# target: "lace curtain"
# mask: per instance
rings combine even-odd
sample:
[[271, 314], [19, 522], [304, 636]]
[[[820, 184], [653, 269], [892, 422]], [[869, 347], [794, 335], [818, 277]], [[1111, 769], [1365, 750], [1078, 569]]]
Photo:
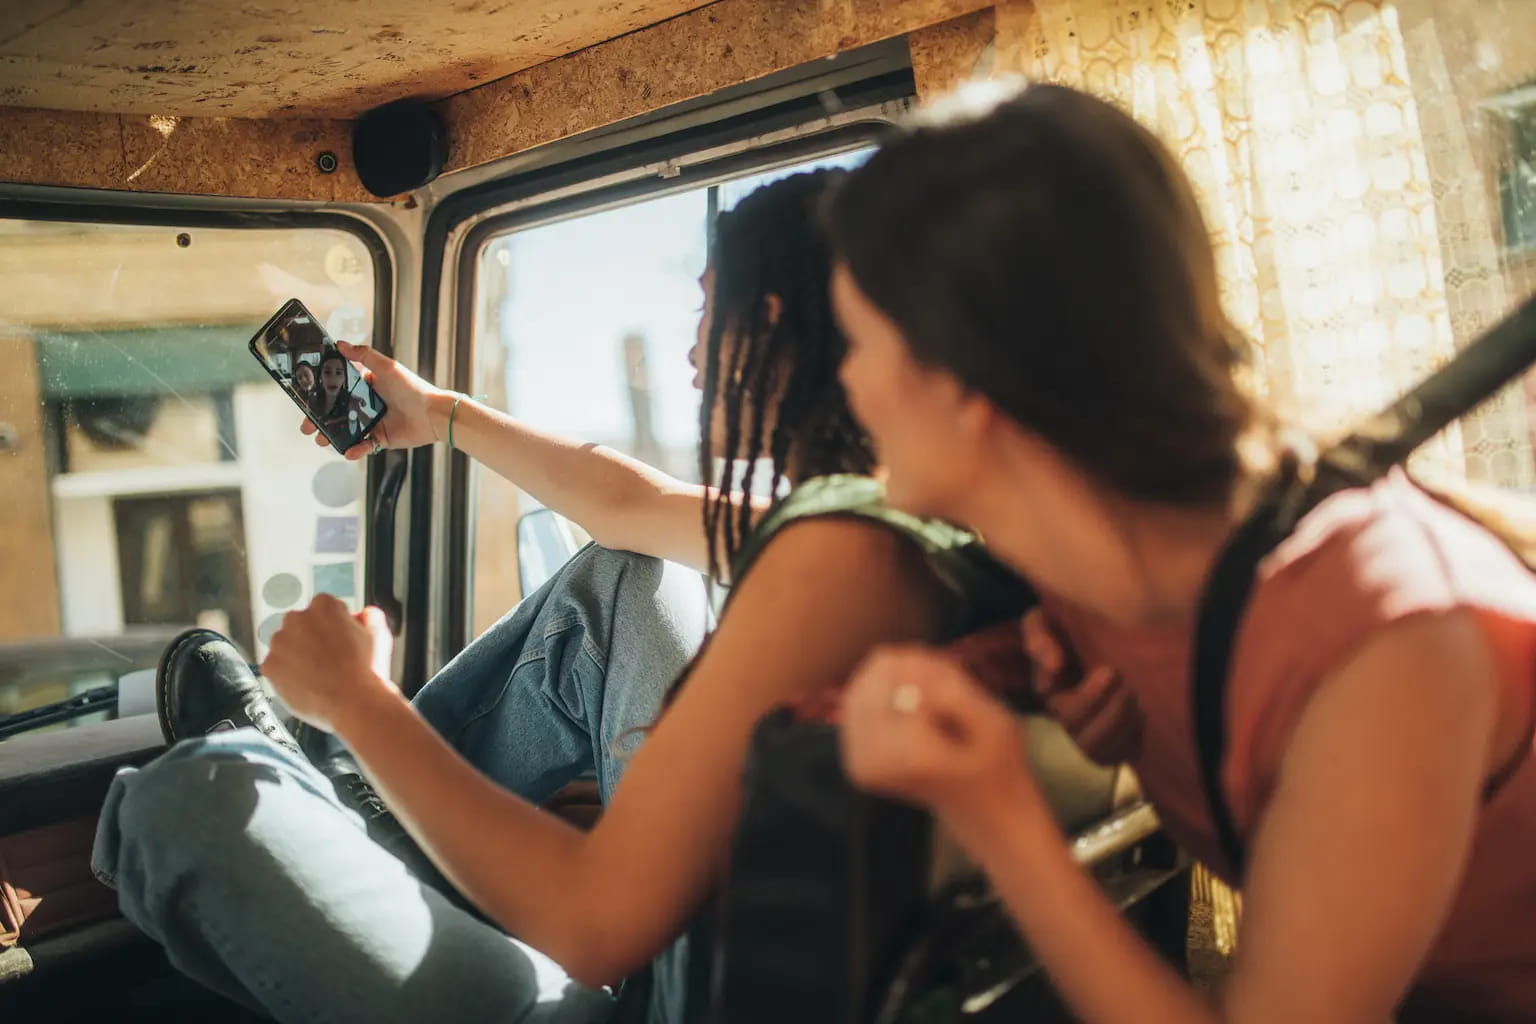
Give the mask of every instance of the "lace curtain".
[[[1176, 154], [1196, 185], [1217, 251], [1228, 312], [1256, 346], [1260, 385], [1274, 401], [1325, 436], [1394, 398], [1532, 291], [1532, 260], [1509, 253], [1503, 241], [1497, 180], [1512, 153], [1497, 98], [1536, 76], [1536, 1], [1500, 0], [1012, 0], [996, 7], [994, 40], [974, 71], [1020, 71], [1032, 79], [1072, 85], [1111, 99], [1156, 131]], [[1525, 489], [1536, 484], [1526, 398], [1518, 385], [1438, 439], [1420, 455], [1420, 469]]]

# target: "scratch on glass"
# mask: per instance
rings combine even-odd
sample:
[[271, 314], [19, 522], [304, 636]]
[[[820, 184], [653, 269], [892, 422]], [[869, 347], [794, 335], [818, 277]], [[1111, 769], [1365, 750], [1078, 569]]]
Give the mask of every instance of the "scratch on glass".
[[131, 665], [135, 663], [134, 659], [111, 647], [93, 638], [86, 638], [89, 643], [105, 652], [126, 662]]
[[[192, 411], [196, 408], [187, 397], [183, 395], [166, 380], [122, 346], [112, 341], [99, 332], [92, 331], [93, 336], [113, 348], [164, 388], [187, 408]], [[224, 435], [218, 433], [217, 439], [222, 448], [230, 455], [232, 459], [238, 461], [238, 452]]]

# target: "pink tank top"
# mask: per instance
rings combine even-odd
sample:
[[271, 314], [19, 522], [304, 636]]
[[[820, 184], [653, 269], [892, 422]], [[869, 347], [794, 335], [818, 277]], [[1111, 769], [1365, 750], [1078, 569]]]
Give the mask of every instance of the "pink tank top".
[[[1229, 687], [1224, 788], [1239, 833], [1250, 838], [1276, 782], [1291, 731], [1316, 687], [1382, 626], [1410, 616], [1470, 609], [1513, 626], [1536, 652], [1536, 576], [1488, 532], [1394, 474], [1373, 487], [1343, 492], [1321, 503], [1262, 565], [1249, 610], [1237, 638]], [[1403, 1009], [1403, 1019], [1536, 1020], [1536, 760], [1529, 731], [1520, 758], [1503, 772], [1482, 806], [1467, 872], [1449, 917]], [[1086, 723], [1074, 733], [1089, 754], [1104, 762], [1130, 762], [1173, 836], [1220, 874], [1229, 874], [1205, 809], [1192, 731], [1189, 680], [1192, 627], [1151, 630], [1123, 629], [1063, 600], [1046, 595], [1043, 608], [1085, 664], [1119, 668], [1118, 690], [1099, 704], [1101, 715], [1132, 716], [1139, 725], [1128, 748], [1107, 750], [1097, 737], [1127, 732]], [[1528, 657], [1506, 678], [1505, 709], [1529, 724], [1536, 709], [1536, 659]]]

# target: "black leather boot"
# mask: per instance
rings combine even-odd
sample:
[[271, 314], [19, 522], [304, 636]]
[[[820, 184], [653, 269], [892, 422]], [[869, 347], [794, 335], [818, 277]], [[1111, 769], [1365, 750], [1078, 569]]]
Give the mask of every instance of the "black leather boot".
[[415, 870], [414, 857], [421, 857], [423, 864], [428, 864], [403, 827], [388, 809], [381, 798], [363, 773], [360, 765], [339, 737], [303, 722], [295, 723], [294, 734], [303, 753], [317, 769], [331, 781], [341, 802], [360, 816], [367, 827], [370, 837]]
[[361, 816], [370, 838], [403, 863], [416, 879], [437, 889], [456, 904], [480, 917], [484, 916], [446, 880], [390, 811], [364, 776], [355, 758], [336, 737], [301, 722], [294, 727], [301, 741], [283, 724], [261, 687], [257, 675], [237, 648], [226, 638], [208, 629], [193, 629], [176, 638], [162, 657], [157, 675], [156, 705], [161, 728], [167, 742], [243, 727], [254, 727], [276, 744], [311, 762], [331, 783], [341, 803]]
[[209, 629], [192, 629], [180, 635], [168, 646], [159, 663], [156, 682], [156, 708], [162, 732], [167, 743], [243, 727], [253, 727], [273, 742], [296, 754], [301, 753], [297, 742], [278, 717], [247, 660], [228, 639]]

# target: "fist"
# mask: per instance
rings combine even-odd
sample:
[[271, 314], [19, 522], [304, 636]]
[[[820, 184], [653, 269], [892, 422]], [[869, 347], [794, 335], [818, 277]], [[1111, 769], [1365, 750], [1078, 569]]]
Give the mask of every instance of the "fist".
[[882, 648], [869, 656], [856, 672], [844, 698], [842, 738], [845, 765], [851, 779], [866, 789], [927, 806], [941, 815], [964, 810], [986, 794], [1015, 789], [1030, 782], [1019, 724], [1012, 712], [982, 689], [953, 657], [917, 645]]
[[278, 695], [298, 718], [322, 730], [335, 731], [337, 718], [363, 699], [381, 692], [399, 693], [389, 680], [392, 637], [383, 613], [373, 606], [353, 615], [339, 599], [323, 594], [316, 597], [306, 609], [286, 614], [260, 669]]

